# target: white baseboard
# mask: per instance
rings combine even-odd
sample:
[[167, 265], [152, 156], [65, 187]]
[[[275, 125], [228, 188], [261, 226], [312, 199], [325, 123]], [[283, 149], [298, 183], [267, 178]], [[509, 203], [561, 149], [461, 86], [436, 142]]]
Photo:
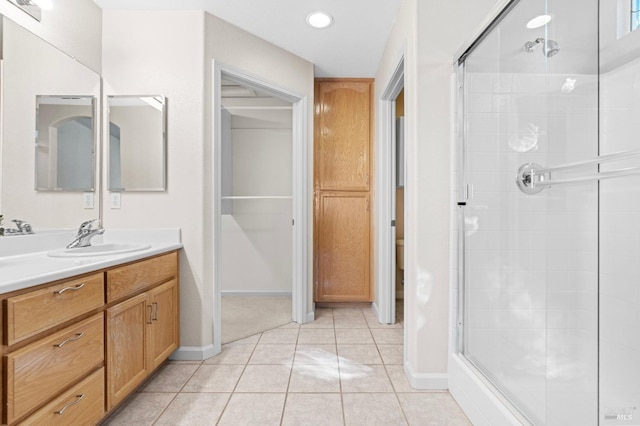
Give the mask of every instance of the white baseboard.
[[451, 394], [463, 410], [473, 425], [484, 426], [509, 426], [530, 424], [525, 419], [519, 418], [501, 401], [466, 364], [464, 360], [457, 354], [451, 354], [449, 359], [450, 389]]
[[313, 311], [309, 312], [308, 311], [307, 316], [306, 323], [313, 322], [315, 319], [315, 312]]
[[411, 386], [416, 389], [425, 390], [448, 390], [448, 374], [444, 373], [418, 373], [414, 371], [409, 363], [406, 360], [404, 364], [404, 369]]
[[221, 291], [222, 296], [292, 296], [292, 292], [289, 290], [278, 290], [274, 291]]
[[377, 319], [379, 319], [379, 310], [376, 302], [374, 301], [371, 306], [375, 314]]
[[201, 361], [210, 358], [218, 353], [215, 348], [213, 344], [202, 347], [198, 347], [182, 346], [177, 349], [170, 357], [171, 360], [190, 361]]

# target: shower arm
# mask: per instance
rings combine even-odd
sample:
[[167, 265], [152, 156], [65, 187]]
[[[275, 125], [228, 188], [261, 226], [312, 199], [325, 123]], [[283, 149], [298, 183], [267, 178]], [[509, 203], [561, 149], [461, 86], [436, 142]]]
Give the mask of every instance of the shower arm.
[[521, 166], [518, 170], [516, 178], [517, 185], [521, 191], [527, 194], [537, 194], [545, 188], [560, 184], [583, 182], [607, 179], [640, 174], [640, 167], [630, 167], [616, 170], [601, 172], [579, 177], [562, 179], [551, 179], [551, 173], [583, 168], [588, 166], [601, 164], [640, 156], [640, 150], [630, 150], [600, 156], [594, 159], [564, 164], [559, 166], [549, 167], [545, 168], [535, 163], [527, 163]]

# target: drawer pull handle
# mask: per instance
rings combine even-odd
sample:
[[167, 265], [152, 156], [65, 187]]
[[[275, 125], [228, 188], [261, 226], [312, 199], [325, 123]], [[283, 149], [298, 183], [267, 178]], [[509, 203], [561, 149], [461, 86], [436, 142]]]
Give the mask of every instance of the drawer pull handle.
[[157, 321], [158, 319], [159, 311], [159, 307], [157, 302], [154, 302], [151, 304], [155, 306], [155, 314], [153, 318], [154, 321]]
[[80, 332], [82, 333], [76, 333], [75, 337], [68, 338], [58, 344], [55, 344], [54, 346], [59, 348], [63, 347], [66, 343], [79, 340], [84, 334], [84, 332]]
[[68, 290], [76, 291], [82, 289], [85, 285], [85, 283], [81, 283], [83, 284], [78, 284], [80, 285], [66, 287], [62, 289], [55, 291], [54, 290], [54, 294], [61, 294], [67, 291]]
[[147, 306], [149, 309], [149, 318], [147, 324], [152, 324], [152, 321], [153, 309], [152, 305], [147, 305]]
[[76, 395], [76, 400], [69, 403], [65, 405], [59, 410], [54, 412], [54, 414], [63, 415], [65, 410], [68, 408], [77, 404], [83, 399], [85, 395], [83, 394], [79, 394], [81, 395]]

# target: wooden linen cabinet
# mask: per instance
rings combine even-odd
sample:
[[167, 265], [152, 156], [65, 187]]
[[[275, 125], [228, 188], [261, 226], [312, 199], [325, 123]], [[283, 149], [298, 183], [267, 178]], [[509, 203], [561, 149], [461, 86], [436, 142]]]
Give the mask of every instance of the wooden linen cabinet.
[[372, 234], [371, 208], [372, 194], [372, 165], [373, 79], [315, 79], [314, 156], [314, 301], [319, 302], [372, 302], [371, 272]]

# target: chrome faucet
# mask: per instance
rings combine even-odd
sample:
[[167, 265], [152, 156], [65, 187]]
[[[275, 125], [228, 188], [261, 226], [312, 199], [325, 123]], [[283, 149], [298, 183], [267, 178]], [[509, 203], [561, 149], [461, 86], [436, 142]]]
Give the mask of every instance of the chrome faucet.
[[5, 229], [5, 235], [18, 235], [33, 234], [32, 226], [28, 223], [19, 219], [15, 219], [11, 221], [14, 222], [16, 226], [15, 230], [11, 228]]
[[[76, 235], [75, 240], [70, 243], [66, 248], [69, 249], [73, 248], [86, 247], [91, 245], [91, 240], [94, 236], [103, 234], [106, 230], [100, 226], [100, 219], [93, 219], [95, 220], [86, 221], [81, 224]], [[94, 224], [98, 227], [94, 228]]]

